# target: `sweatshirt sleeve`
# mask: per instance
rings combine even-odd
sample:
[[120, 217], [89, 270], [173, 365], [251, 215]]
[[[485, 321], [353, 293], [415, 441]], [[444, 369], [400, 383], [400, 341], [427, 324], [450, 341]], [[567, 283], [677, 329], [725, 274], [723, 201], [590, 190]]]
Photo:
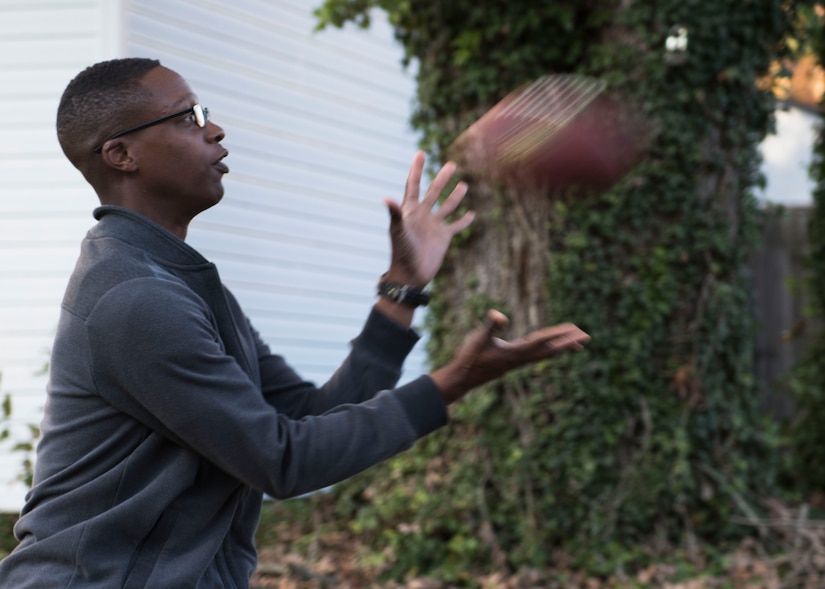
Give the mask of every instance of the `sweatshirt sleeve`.
[[419, 339], [418, 335], [412, 330], [401, 327], [379, 312], [372, 310], [360, 334], [351, 341], [351, 351], [332, 377], [320, 387], [301, 378], [287, 363], [283, 357], [273, 354], [253, 328], [252, 333], [256, 341], [263, 393], [268, 402], [282, 412], [294, 418], [320, 414], [342, 404], [363, 402], [375, 396], [378, 392], [395, 387], [401, 374], [404, 361]]
[[322, 413], [294, 420], [266, 401], [260, 389], [224, 349], [207, 305], [183, 284], [144, 277], [119, 285], [102, 298], [86, 322], [92, 365], [99, 394], [111, 404], [173, 441], [192, 450], [238, 479], [277, 498], [290, 497], [339, 482], [410, 447], [416, 440], [447, 423], [447, 411], [434, 384], [426, 375], [394, 390], [384, 390], [361, 402], [338, 405]]

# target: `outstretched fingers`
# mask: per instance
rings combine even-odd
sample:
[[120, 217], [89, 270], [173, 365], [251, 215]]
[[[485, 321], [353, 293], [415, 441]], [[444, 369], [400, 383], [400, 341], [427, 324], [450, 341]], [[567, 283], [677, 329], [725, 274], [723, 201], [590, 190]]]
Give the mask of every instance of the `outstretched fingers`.
[[[457, 210], [468, 191], [468, 184], [462, 181], [457, 183], [445, 200], [441, 203], [435, 214], [444, 221]], [[468, 211], [458, 219], [447, 225], [452, 235], [456, 235], [468, 227], [473, 221], [475, 217], [474, 212]], [[441, 190], [436, 193], [433, 189], [433, 193], [437, 197]]]
[[568, 351], [578, 351], [582, 349], [584, 344], [590, 340], [590, 336], [575, 325], [570, 323], [565, 323], [539, 330], [527, 336], [523, 342], [537, 354], [537, 358], [550, 357]]
[[460, 218], [453, 222], [448, 225], [448, 228], [453, 236], [459, 233], [465, 229], [470, 226], [475, 218], [475, 212], [469, 211]]
[[418, 150], [414, 156], [407, 179], [402, 205], [412, 202], [417, 202], [419, 197], [421, 180], [425, 159], [425, 152]]
[[[457, 170], [457, 165], [453, 162], [447, 162], [439, 171], [427, 191], [422, 201], [422, 205], [432, 209], [437, 202], [440, 196]], [[462, 190], [466, 193], [466, 185]]]
[[438, 209], [438, 213], [442, 219], [446, 218], [454, 212], [455, 212], [463, 200], [468, 191], [468, 184], [464, 181], [457, 183], [446, 199], [441, 203]]

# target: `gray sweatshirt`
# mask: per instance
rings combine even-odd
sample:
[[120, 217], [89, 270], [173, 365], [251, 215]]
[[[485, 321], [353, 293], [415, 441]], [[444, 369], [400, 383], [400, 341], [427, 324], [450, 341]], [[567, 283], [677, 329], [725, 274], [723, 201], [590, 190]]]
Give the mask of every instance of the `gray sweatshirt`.
[[394, 390], [403, 362], [418, 337], [373, 310], [340, 370], [321, 388], [304, 381], [262, 342], [211, 263], [183, 241], [142, 216], [122, 208], [106, 206], [94, 211], [99, 222], [88, 234], [65, 295], [51, 359], [49, 385], [33, 486], [14, 532], [21, 543], [0, 565], [0, 586], [4, 589], [43, 588], [245, 588], [257, 562], [254, 538], [263, 492], [277, 498], [291, 497], [341, 481], [411, 446], [416, 440], [446, 423], [447, 411], [432, 381], [426, 375]]

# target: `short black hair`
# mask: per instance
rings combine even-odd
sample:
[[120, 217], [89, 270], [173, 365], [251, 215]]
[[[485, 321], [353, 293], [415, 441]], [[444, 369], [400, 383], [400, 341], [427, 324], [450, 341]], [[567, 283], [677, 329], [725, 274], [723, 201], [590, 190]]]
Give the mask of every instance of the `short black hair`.
[[73, 164], [77, 165], [78, 149], [92, 149], [87, 146], [99, 140], [102, 131], [108, 134], [116, 132], [123, 123], [124, 114], [131, 107], [145, 102], [149, 92], [139, 84], [145, 73], [161, 65], [158, 60], [145, 58], [121, 58], [97, 63], [80, 72], [67, 86], [61, 98], [57, 112], [57, 136], [62, 149]]

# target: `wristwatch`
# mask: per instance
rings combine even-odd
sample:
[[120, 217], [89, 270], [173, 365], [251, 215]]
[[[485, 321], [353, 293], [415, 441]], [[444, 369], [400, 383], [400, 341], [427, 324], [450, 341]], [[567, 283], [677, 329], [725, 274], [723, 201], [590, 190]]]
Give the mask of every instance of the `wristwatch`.
[[430, 296], [427, 292], [409, 285], [400, 284], [386, 280], [382, 276], [377, 285], [377, 295], [385, 297], [397, 303], [412, 307], [426, 306], [430, 300]]

